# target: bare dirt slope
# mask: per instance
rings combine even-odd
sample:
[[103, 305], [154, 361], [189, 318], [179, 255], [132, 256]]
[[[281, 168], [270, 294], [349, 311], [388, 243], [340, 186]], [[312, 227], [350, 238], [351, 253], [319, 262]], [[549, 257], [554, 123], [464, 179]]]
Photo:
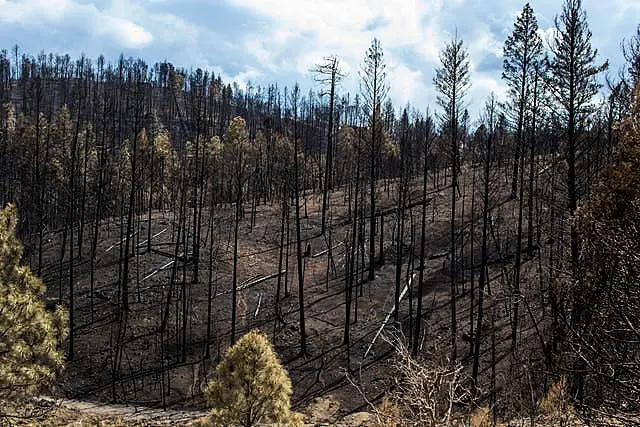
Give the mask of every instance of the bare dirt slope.
[[[179, 248], [179, 258], [175, 263], [176, 219], [172, 212], [154, 212], [150, 223], [143, 213], [136, 224], [129, 288], [130, 311], [122, 361], [114, 386], [112, 365], [122, 237], [118, 218], [101, 224], [93, 292], [90, 281], [89, 242], [84, 245], [83, 256], [74, 260], [76, 283], [75, 356], [57, 387], [60, 396], [159, 408], [164, 400], [169, 408], [203, 408], [202, 391], [230, 340], [233, 206], [219, 206], [203, 215], [198, 281], [193, 278], [192, 245]], [[269, 334], [294, 383], [294, 407], [299, 408], [330, 392], [339, 401], [341, 414], [368, 409], [367, 401], [378, 402], [393, 381], [390, 359], [394, 351], [380, 336], [371, 344], [393, 307], [395, 272], [395, 183], [379, 183], [379, 210], [385, 211], [383, 231], [384, 262], [376, 267], [375, 281], [366, 281], [366, 272], [354, 292], [350, 346], [343, 345], [345, 310], [345, 246], [351, 225], [345, 194], [341, 189], [331, 194], [331, 243], [333, 259], [328, 259], [328, 236], [320, 236], [321, 194], [307, 194], [303, 208], [302, 239], [311, 246], [310, 256], [304, 259], [307, 354], [300, 358], [298, 296], [293, 217], [290, 221], [290, 250], [288, 267], [283, 260], [281, 319], [277, 320], [275, 314], [281, 212], [279, 203], [257, 205], [255, 226], [251, 227], [249, 205], [240, 228], [238, 284], [238, 333], [257, 327]], [[448, 256], [450, 187], [429, 188], [424, 308], [425, 312], [423, 354], [445, 360], [449, 350], [449, 263]], [[402, 287], [409, 287], [399, 308], [401, 323], [387, 325], [408, 333], [415, 308], [421, 208], [419, 204], [406, 212], [403, 254]], [[68, 252], [60, 264], [61, 232], [50, 235], [44, 277], [50, 299], [68, 301]], [[469, 329], [469, 306], [465, 284], [459, 284], [458, 313], [460, 336]], [[206, 343], [207, 306], [210, 278], [213, 297], [212, 304], [209, 360], [203, 357]], [[506, 306], [497, 313], [498, 340], [508, 340], [508, 314]], [[368, 263], [367, 245], [364, 253], [357, 252], [359, 269]], [[466, 344], [460, 341], [459, 350], [463, 363], [469, 363]], [[481, 369], [487, 373], [490, 354], [483, 353]], [[416, 182], [410, 201], [419, 201], [421, 192]], [[466, 204], [465, 222], [470, 219], [470, 199], [457, 201]], [[168, 321], [165, 336], [158, 333], [164, 315]], [[488, 306], [500, 307], [498, 298], [488, 298]], [[500, 265], [489, 270], [494, 277], [501, 276]], [[152, 251], [147, 251], [147, 235], [152, 234]], [[209, 221], [213, 221], [213, 235], [208, 234]], [[471, 277], [469, 272], [460, 275], [463, 282]], [[347, 376], [360, 387], [354, 388]], [[380, 220], [376, 238], [380, 237]], [[379, 257], [379, 240], [375, 252]], [[213, 261], [209, 270], [209, 253]]]

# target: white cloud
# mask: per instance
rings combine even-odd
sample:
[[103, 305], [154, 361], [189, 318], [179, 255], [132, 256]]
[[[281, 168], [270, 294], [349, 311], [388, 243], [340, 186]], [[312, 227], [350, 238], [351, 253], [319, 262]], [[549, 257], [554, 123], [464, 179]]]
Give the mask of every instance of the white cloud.
[[503, 55], [503, 41], [497, 40], [494, 33], [484, 26], [480, 26], [474, 31], [470, 41], [467, 43], [468, 50], [473, 63], [477, 58], [491, 54], [500, 57]]
[[[260, 29], [246, 36], [244, 46], [254, 58], [259, 67], [267, 71], [294, 71], [303, 76], [309, 77], [309, 69], [326, 55], [337, 54], [341, 59], [342, 69], [350, 75], [343, 85], [346, 90], [357, 90], [360, 70], [365, 53], [373, 38], [377, 37], [381, 42], [389, 72], [390, 96], [394, 103], [402, 105], [409, 101], [422, 106], [435, 101], [432, 80], [435, 67], [439, 65], [439, 54], [445, 42], [449, 40], [456, 27], [443, 29], [441, 20], [443, 12], [460, 6], [464, 0], [449, 1], [441, 0], [326, 0], [322, 2], [311, 0], [301, 0], [294, 2], [286, 0], [226, 0], [231, 4], [244, 8], [249, 13], [255, 13], [269, 20], [269, 30]], [[474, 46], [484, 50], [488, 47], [501, 55], [502, 46], [488, 29], [482, 27], [478, 30], [474, 27], [465, 29], [466, 33], [474, 35]], [[278, 40], [282, 31], [286, 31], [286, 43]]]
[[[352, 67], [360, 61], [371, 40], [375, 36], [382, 40], [383, 48], [412, 47], [419, 46], [425, 31], [421, 23], [421, 19], [434, 3], [415, 0], [375, 0], [371, 1], [363, 0], [344, 1], [332, 0], [321, 2], [305, 0], [294, 2], [283, 0], [229, 0], [234, 4], [245, 8], [249, 11], [258, 13], [271, 19], [275, 27], [275, 31], [260, 32], [251, 36], [250, 47], [256, 47], [255, 39], [259, 38], [261, 43], [276, 47], [284, 45], [279, 39], [286, 33], [286, 41], [307, 34], [312, 44], [304, 46], [304, 50], [316, 50], [324, 54], [335, 53], [343, 57]], [[254, 50], [259, 61], [264, 61], [266, 55], [259, 47]], [[366, 29], [367, 25], [376, 21], [383, 22], [378, 28]]]
[[505, 83], [501, 80], [499, 75], [497, 76], [489, 75], [485, 73], [476, 73], [473, 80], [473, 84], [470, 89], [467, 98], [467, 102], [470, 108], [471, 119], [474, 119], [474, 114], [478, 114], [482, 106], [491, 93], [495, 94], [495, 95], [498, 100], [502, 100], [506, 99], [507, 89]]
[[409, 102], [418, 103], [418, 106], [423, 107], [422, 102], [426, 102], [427, 89], [425, 85], [425, 80], [421, 71], [412, 69], [404, 64], [399, 64], [388, 72], [388, 80], [391, 82], [389, 95], [395, 106], [399, 108], [403, 107]]
[[164, 31], [158, 31], [155, 38], [163, 43], [175, 43], [194, 42], [200, 32], [200, 28], [192, 24], [188, 23], [183, 18], [171, 14], [164, 13], [153, 16], [152, 18], [155, 24], [162, 27]]
[[34, 27], [42, 26], [46, 27], [60, 27], [68, 31], [74, 31], [84, 35], [106, 37], [113, 43], [123, 48], [140, 48], [146, 46], [152, 42], [153, 38], [152, 34], [144, 28], [129, 19], [112, 14], [107, 11], [98, 9], [93, 3], [82, 3], [71, 0], [27, 0], [9, 1], [3, 0], [0, 4], [0, 20], [6, 23]]
[[250, 81], [254, 81], [259, 78], [264, 74], [262, 72], [252, 67], [248, 67], [241, 71], [235, 74], [230, 75], [224, 71], [224, 69], [218, 66], [212, 66], [206, 68], [212, 69], [216, 74], [220, 76], [224, 84], [230, 84], [234, 82], [238, 84], [241, 88], [246, 86]]
[[545, 29], [539, 28], [538, 30], [538, 34], [541, 38], [545, 46], [549, 46], [549, 44], [554, 40], [557, 31], [554, 25]]
[[228, 81], [233, 81], [237, 83], [242, 87], [247, 85], [250, 81], [254, 81], [261, 76], [262, 76], [262, 72], [257, 70], [252, 67], [248, 67], [248, 68], [232, 76], [228, 77]]
[[[179, 2], [168, 0], [0, 0], [0, 25], [11, 29], [0, 34], [34, 34], [32, 45], [43, 45], [40, 41], [47, 37], [44, 47], [51, 47], [60, 52], [70, 51], [71, 46], [56, 46], [58, 39], [75, 43], [74, 50], [94, 54], [106, 50], [112, 54], [120, 49], [139, 49], [142, 58], [149, 61], [168, 59], [178, 66], [210, 68], [227, 81], [235, 81], [242, 86], [250, 80], [257, 84], [279, 83], [280, 87], [299, 81], [302, 87], [314, 86], [309, 70], [325, 56], [335, 54], [340, 57], [342, 69], [350, 75], [342, 83], [342, 91], [357, 92], [363, 57], [373, 37], [380, 39], [388, 68], [391, 98], [398, 108], [408, 101], [421, 108], [429, 104], [435, 107], [435, 96], [432, 82], [435, 68], [440, 66], [439, 52], [456, 32], [463, 39], [471, 60], [471, 87], [467, 99], [472, 114], [482, 108], [484, 98], [493, 90], [499, 97], [505, 93], [500, 77], [500, 61], [504, 39], [513, 29], [513, 23], [523, 4], [522, 0], [492, 0], [490, 9], [483, 2], [458, 0], [183, 0]], [[616, 68], [622, 65], [619, 42], [635, 33], [640, 0], [583, 0], [595, 44], [603, 58], [608, 57]], [[543, 38], [547, 40], [553, 32], [553, 17], [561, 13], [561, 4], [556, 0], [536, 0], [533, 5]], [[208, 25], [210, 15], [215, 23]], [[14, 40], [22, 45], [19, 35]]]
[[0, 20], [9, 23], [27, 24], [59, 21], [64, 15], [73, 5], [71, 0], [26, 0], [22, 1], [0, 1]]
[[103, 20], [101, 24], [96, 31], [98, 35], [106, 35], [113, 39], [118, 45], [127, 48], [141, 48], [146, 46], [152, 42], [153, 38], [152, 34], [147, 31], [142, 27], [122, 18], [106, 16]]
[[430, 25], [424, 29], [422, 40], [416, 48], [416, 52], [423, 56], [428, 61], [435, 63], [439, 60], [439, 54], [442, 47], [443, 41], [436, 25]]

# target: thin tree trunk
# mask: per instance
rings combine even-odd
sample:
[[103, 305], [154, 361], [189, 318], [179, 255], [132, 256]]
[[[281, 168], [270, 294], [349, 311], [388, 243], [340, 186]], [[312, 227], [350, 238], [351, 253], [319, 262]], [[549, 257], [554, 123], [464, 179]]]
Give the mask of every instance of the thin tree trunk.
[[421, 331], [422, 333], [422, 302], [424, 294], [425, 255], [426, 237], [426, 212], [428, 179], [428, 154], [431, 122], [428, 117], [425, 123], [425, 131], [423, 175], [422, 198], [421, 230], [420, 251], [420, 260], [417, 303], [416, 314], [416, 321], [413, 345], [413, 356], [416, 357], [418, 353]]
[[[489, 188], [490, 170], [492, 154], [493, 130], [493, 120], [494, 106], [493, 101], [489, 107], [489, 133], [487, 143], [483, 175], [483, 186], [482, 195], [483, 199], [482, 212], [482, 231], [481, 254], [481, 267], [479, 279], [478, 300], [478, 309], [474, 345], [475, 345], [472, 372], [472, 380], [474, 395], [476, 390], [479, 367], [480, 351], [484, 305], [485, 286], [488, 282], [487, 270], [488, 256], [488, 232], [489, 210]], [[493, 365], [491, 369], [496, 369]]]

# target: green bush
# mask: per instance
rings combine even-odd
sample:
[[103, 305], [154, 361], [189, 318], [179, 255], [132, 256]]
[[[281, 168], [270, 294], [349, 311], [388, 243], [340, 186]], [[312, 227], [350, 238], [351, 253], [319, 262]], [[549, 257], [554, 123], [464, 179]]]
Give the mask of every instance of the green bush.
[[63, 352], [58, 348], [59, 342], [67, 335], [67, 314], [60, 306], [53, 312], [47, 312], [43, 299], [45, 288], [41, 280], [32, 274], [29, 268], [21, 265], [23, 247], [15, 235], [17, 221], [16, 206], [10, 205], [0, 212], [0, 400], [21, 398], [36, 393], [40, 387], [52, 381], [64, 365]]
[[300, 424], [299, 415], [291, 412], [290, 403], [292, 392], [291, 382], [286, 371], [281, 365], [267, 336], [259, 331], [254, 330], [245, 335], [230, 348], [216, 369], [215, 378], [210, 382], [205, 390], [205, 396], [212, 409], [212, 420], [215, 424], [251, 426], [267, 423], [293, 425]]

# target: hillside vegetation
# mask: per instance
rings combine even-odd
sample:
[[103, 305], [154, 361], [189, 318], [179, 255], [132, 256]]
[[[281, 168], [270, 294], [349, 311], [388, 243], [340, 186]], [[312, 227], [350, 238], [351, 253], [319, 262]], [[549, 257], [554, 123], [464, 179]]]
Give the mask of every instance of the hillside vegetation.
[[[490, 95], [479, 117], [470, 117], [467, 107], [471, 68], [467, 45], [458, 36], [443, 45], [434, 83], [438, 104], [425, 112], [391, 105], [382, 41], [374, 39], [364, 56], [357, 97], [341, 92], [343, 74], [338, 56], [323, 59], [313, 71], [322, 89], [302, 95], [299, 86], [238, 87], [205, 70], [180, 69], [167, 62], [148, 65], [141, 59], [96, 60], [41, 53], [37, 58], [0, 51], [0, 204], [7, 207], [0, 215], [0, 398], [9, 408], [1, 422], [58, 424], [55, 417], [78, 423], [233, 423], [240, 424], [319, 422], [373, 425], [530, 425], [639, 424], [640, 404], [640, 291], [637, 267], [640, 251], [640, 33], [622, 43], [628, 69], [602, 83], [608, 65], [593, 48], [586, 14], [580, 0], [565, 0], [555, 21], [555, 33], [543, 42], [534, 10], [525, 4], [504, 44], [503, 78], [509, 89], [505, 100]], [[167, 412], [169, 418], [127, 418], [126, 406]], [[45, 401], [64, 402], [50, 414], [40, 414]], [[105, 407], [103, 412], [86, 409], [87, 402]]]

